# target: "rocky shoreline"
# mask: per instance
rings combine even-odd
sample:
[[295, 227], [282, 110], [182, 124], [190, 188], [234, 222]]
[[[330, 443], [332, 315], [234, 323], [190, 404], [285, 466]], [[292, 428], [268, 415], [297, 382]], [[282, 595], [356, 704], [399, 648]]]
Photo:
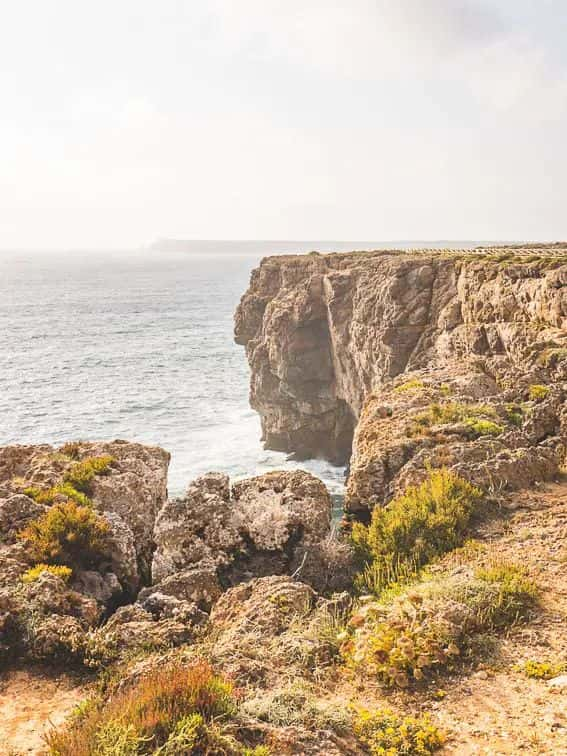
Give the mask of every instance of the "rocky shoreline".
[[[30, 751], [55, 755], [159, 753], [280, 754], [475, 753], [474, 726], [455, 734], [456, 693], [445, 710], [431, 692], [452, 684], [455, 691], [470, 674], [505, 667], [521, 687], [525, 677], [511, 671], [525, 648], [550, 657], [550, 676], [559, 680], [567, 655], [560, 622], [567, 621], [563, 475], [567, 446], [567, 244], [475, 250], [317, 254], [266, 258], [255, 272], [235, 316], [235, 339], [245, 347], [251, 370], [251, 404], [261, 415], [265, 446], [305, 456], [321, 456], [350, 466], [342, 531], [333, 526], [331, 498], [322, 481], [303, 471], [275, 472], [235, 482], [214, 471], [191, 482], [182, 498], [167, 497], [167, 451], [121, 440], [0, 448], [0, 662], [6, 670], [43, 663], [111, 678], [86, 713]], [[166, 689], [180, 673], [229, 687], [231, 703], [218, 716], [193, 703], [182, 716], [161, 729], [111, 714], [118, 699], [126, 712], [136, 696], [148, 696], [143, 680]], [[560, 753], [567, 723], [561, 721], [547, 732], [548, 741], [537, 753]], [[477, 651], [477, 638], [490, 637], [500, 652]], [[524, 748], [527, 736], [519, 725], [511, 748]], [[524, 539], [508, 530], [516, 517], [528, 534]], [[521, 565], [496, 561], [499, 553], [519, 557]], [[539, 533], [531, 559], [522, 544]], [[558, 709], [552, 695], [539, 691], [550, 711]], [[420, 715], [436, 710], [440, 729]], [[539, 598], [542, 590], [554, 596], [551, 610]], [[541, 566], [547, 538], [549, 563]], [[534, 628], [528, 643], [521, 627]]]

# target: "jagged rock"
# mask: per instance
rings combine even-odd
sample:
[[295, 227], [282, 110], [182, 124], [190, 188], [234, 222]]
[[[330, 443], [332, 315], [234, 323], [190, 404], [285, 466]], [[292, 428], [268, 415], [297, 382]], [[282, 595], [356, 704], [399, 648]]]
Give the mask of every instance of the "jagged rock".
[[233, 521], [230, 503], [229, 479], [226, 475], [210, 473], [197, 479], [190, 485], [184, 498], [168, 501], [157, 516], [153, 537], [156, 544], [152, 565], [152, 578], [155, 583], [159, 582], [190, 564], [195, 564], [204, 560], [217, 564], [229, 562], [228, 554], [242, 546], [242, 540]]
[[38, 517], [46, 510], [46, 507], [37, 503], [27, 496], [20, 494], [16, 494], [4, 499], [0, 499], [0, 539], [5, 543], [14, 541], [17, 535], [26, 525], [29, 521]]
[[325, 559], [319, 544], [327, 537], [330, 527], [331, 503], [328, 492], [320, 480], [303, 471], [271, 473], [235, 483], [231, 492], [227, 476], [209, 474], [195, 480], [190, 486], [185, 497], [167, 503], [158, 516], [154, 533], [156, 549], [152, 566], [154, 586], [141, 592], [142, 600], [153, 590], [195, 602], [207, 610], [220, 594], [221, 587], [264, 575], [286, 573], [308, 560], [310, 566], [301, 573], [303, 579], [314, 579], [317, 588], [327, 581], [327, 568], [323, 565], [317, 571], [317, 558]]
[[153, 586], [145, 588], [139, 593], [138, 600], [144, 603], [153, 593], [159, 593], [196, 604], [204, 611], [208, 611], [221, 594], [222, 590], [218, 578], [216, 564], [204, 561], [168, 576]]
[[33, 659], [43, 661], [81, 661], [85, 646], [85, 634], [84, 629], [79, 620], [72, 616], [66, 615], [42, 617], [35, 622], [33, 626], [29, 627], [26, 639], [27, 655]]
[[244, 533], [246, 540], [252, 542], [257, 550], [264, 551], [284, 550], [291, 539], [296, 540], [295, 534], [300, 536], [301, 544], [306, 547], [319, 542], [327, 535], [330, 527], [331, 504], [327, 489], [319, 479], [301, 470], [286, 472], [270, 472], [261, 476], [240, 481], [234, 484], [233, 491], [235, 518], [239, 531]]
[[[112, 442], [81, 442], [74, 445], [72, 457], [48, 445], [32, 446], [12, 446], [0, 447], [0, 487], [4, 492], [1, 498], [10, 493], [19, 494], [29, 485], [47, 489], [61, 481], [66, 471], [75, 461], [95, 456], [109, 455], [115, 460], [105, 474], [95, 476], [91, 482], [89, 494], [95, 508], [101, 512], [117, 514], [132, 533], [137, 557], [139, 575], [148, 577], [153, 546], [152, 535], [156, 515], [167, 499], [167, 471], [170, 455], [162, 449], [118, 440]], [[124, 578], [129, 586], [137, 581], [129, 566]], [[124, 540], [124, 531], [117, 540]]]
[[54, 615], [69, 615], [78, 619], [84, 627], [88, 627], [96, 623], [100, 615], [100, 610], [95, 599], [81, 594], [69, 588], [61, 578], [48, 572], [43, 572], [32, 582], [27, 584], [22, 588], [23, 594], [23, 602], [26, 613], [30, 615], [39, 614], [47, 616]]
[[84, 570], [77, 573], [73, 576], [72, 588], [76, 591], [85, 596], [95, 599], [98, 604], [104, 607], [110, 607], [120, 596], [122, 592], [122, 587], [117, 577], [113, 572], [102, 573], [91, 570]]
[[86, 656], [87, 663], [96, 667], [106, 665], [134, 652], [148, 648], [163, 649], [174, 647], [190, 641], [192, 637], [191, 625], [174, 619], [155, 620], [150, 612], [137, 605], [120, 607], [112, 616], [106, 624], [89, 633], [85, 640]]
[[140, 604], [144, 610], [151, 613], [154, 618], [159, 619], [173, 619], [186, 624], [195, 626], [203, 623], [208, 619], [208, 615], [199, 609], [195, 603], [178, 599], [173, 596], [164, 594], [159, 592], [155, 592], [146, 597]]
[[112, 571], [117, 577], [123, 589], [132, 595], [138, 589], [141, 579], [138, 569], [138, 565], [134, 534], [131, 529], [124, 521], [121, 516], [113, 512], [103, 512], [103, 517], [109, 526], [108, 549]]
[[265, 635], [272, 636], [280, 634], [298, 617], [309, 613], [315, 602], [315, 593], [309, 586], [285, 576], [271, 576], [256, 579], [230, 589], [218, 600], [211, 613], [210, 620], [212, 628], [221, 634], [218, 644], [238, 643], [238, 637], [253, 629], [259, 636]]

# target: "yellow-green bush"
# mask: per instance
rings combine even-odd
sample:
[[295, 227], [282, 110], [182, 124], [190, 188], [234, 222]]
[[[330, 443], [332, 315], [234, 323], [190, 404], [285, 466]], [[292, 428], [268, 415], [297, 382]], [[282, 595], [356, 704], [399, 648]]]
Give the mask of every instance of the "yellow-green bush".
[[35, 487], [28, 487], [24, 490], [24, 494], [35, 500], [38, 503], [50, 506], [56, 501], [66, 500], [75, 502], [79, 505], [87, 507], [91, 505], [90, 499], [83, 493], [77, 490], [69, 483], [62, 482], [48, 489], [42, 489]]
[[393, 392], [399, 394], [408, 393], [417, 393], [423, 390], [425, 386], [424, 382], [417, 378], [413, 378], [401, 384], [394, 388]]
[[408, 434], [412, 436], [426, 434], [431, 426], [458, 423], [464, 424], [475, 436], [486, 435], [498, 435], [505, 429], [502, 425], [496, 422], [498, 415], [494, 407], [486, 404], [467, 404], [455, 402], [447, 402], [445, 403], [433, 403], [425, 410], [418, 413], [413, 417], [408, 429]]
[[352, 537], [358, 552], [387, 571], [395, 564], [399, 570], [402, 562], [410, 562], [413, 567], [419, 567], [438, 555], [454, 548], [462, 543], [472, 516], [482, 500], [482, 492], [467, 481], [445, 468], [430, 470], [426, 480], [418, 486], [408, 487], [404, 493], [394, 499], [386, 507], [375, 507], [368, 527], [358, 523], [353, 526]]
[[533, 401], [540, 401], [544, 399], [548, 396], [550, 390], [549, 386], [538, 384], [532, 384], [529, 388], [529, 399]]
[[398, 715], [389, 710], [379, 710], [375, 711], [359, 710], [355, 718], [354, 725], [355, 734], [372, 756], [395, 756], [401, 754], [408, 756], [426, 756], [440, 750], [446, 741], [446, 734], [436, 726], [427, 715], [416, 717]]
[[536, 587], [520, 566], [503, 562], [497, 562], [489, 566], [475, 571], [446, 573], [426, 578], [388, 599], [363, 603], [351, 617], [348, 633], [341, 650], [347, 665], [375, 677], [386, 684], [405, 687], [412, 682], [426, 679], [432, 672], [452, 667], [457, 659], [470, 651], [475, 637], [480, 633], [501, 628], [527, 617], [537, 598]]
[[513, 403], [509, 403], [505, 405], [506, 416], [508, 421], [513, 425], [518, 427], [522, 425], [524, 417], [524, 408], [519, 404]]
[[89, 457], [81, 461], [74, 463], [68, 471], [64, 475], [64, 482], [71, 484], [77, 490], [88, 494], [90, 484], [96, 475], [100, 475], [105, 473], [114, 461], [113, 457], [109, 455], [95, 457]]
[[[237, 693], [230, 681], [214, 673], [209, 664], [203, 661], [195, 661], [187, 666], [168, 664], [144, 675], [128, 688], [118, 690], [110, 698], [86, 709], [82, 716], [72, 719], [61, 730], [51, 733], [47, 738], [51, 756], [88, 756], [117, 753], [121, 756], [155, 754], [170, 756], [187, 753], [233, 756], [267, 756], [267, 750], [249, 748], [238, 740], [233, 729], [229, 732], [227, 726], [237, 710]], [[103, 743], [112, 744], [112, 738], [124, 744], [124, 751], [100, 750]]]
[[480, 418], [469, 418], [465, 421], [465, 425], [475, 437], [488, 436], [499, 436], [504, 430], [504, 426], [491, 420]]
[[66, 502], [55, 504], [39, 517], [29, 522], [25, 529], [18, 534], [19, 539], [24, 540], [31, 558], [40, 563], [66, 565], [71, 567], [80, 566], [86, 567], [97, 566], [107, 553], [108, 547], [109, 526], [107, 522], [90, 508], [79, 505], [74, 501], [70, 500]]
[[522, 672], [529, 678], [541, 680], [549, 680], [565, 671], [567, 665], [562, 662], [542, 662], [534, 660], [528, 660], [515, 668]]
[[37, 581], [42, 574], [47, 572], [60, 578], [66, 582], [72, 577], [72, 569], [63, 565], [52, 565], [43, 563], [39, 563], [25, 572], [22, 576], [22, 581], [27, 584]]

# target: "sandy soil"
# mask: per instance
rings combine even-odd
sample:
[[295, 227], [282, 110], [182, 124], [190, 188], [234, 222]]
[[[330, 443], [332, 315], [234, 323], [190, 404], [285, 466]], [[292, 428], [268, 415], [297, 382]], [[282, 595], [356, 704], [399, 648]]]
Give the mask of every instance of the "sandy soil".
[[483, 754], [489, 755], [531, 753], [557, 756], [567, 754], [567, 686], [560, 689], [550, 686], [548, 682], [527, 678], [523, 672], [513, 669], [516, 665], [530, 659], [540, 661], [567, 662], [567, 483], [548, 485], [544, 490], [522, 492], [511, 496], [507, 504], [513, 510], [508, 518], [494, 521], [486, 527], [483, 538], [496, 543], [503, 557], [524, 564], [541, 589], [541, 607], [535, 620], [525, 625], [518, 625], [502, 640], [496, 658], [487, 660], [485, 667], [454, 685], [443, 686], [447, 692], [446, 698], [431, 707], [441, 723], [453, 731], [454, 737], [446, 752], [454, 755]]
[[42, 754], [45, 750], [43, 736], [51, 726], [61, 724], [74, 706], [86, 697], [85, 687], [75, 679], [62, 674], [58, 675], [49, 674], [42, 670], [26, 670], [11, 670], [0, 676], [0, 756], [16, 754]]

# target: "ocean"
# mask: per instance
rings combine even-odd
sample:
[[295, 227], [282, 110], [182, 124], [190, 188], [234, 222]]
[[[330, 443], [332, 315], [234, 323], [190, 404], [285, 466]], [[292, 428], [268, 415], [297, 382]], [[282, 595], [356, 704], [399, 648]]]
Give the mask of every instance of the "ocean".
[[[169, 480], [169, 495], [180, 495], [192, 479], [210, 470], [223, 471], [236, 479], [276, 469], [302, 467], [322, 478], [338, 501], [344, 488], [344, 470], [320, 460], [293, 463], [283, 454], [262, 449], [259, 418], [248, 404], [249, 371], [243, 348], [233, 343], [233, 313], [249, 282], [250, 273], [264, 255], [276, 253], [380, 248], [388, 246], [380, 242], [192, 242], [188, 244], [166, 244], [129, 252], [0, 252], [0, 444], [59, 444], [69, 440], [108, 440], [119, 438], [160, 446], [172, 453]], [[421, 246], [416, 241], [395, 246]], [[449, 246], [445, 241], [428, 246]], [[462, 242], [451, 246], [473, 246]]]

